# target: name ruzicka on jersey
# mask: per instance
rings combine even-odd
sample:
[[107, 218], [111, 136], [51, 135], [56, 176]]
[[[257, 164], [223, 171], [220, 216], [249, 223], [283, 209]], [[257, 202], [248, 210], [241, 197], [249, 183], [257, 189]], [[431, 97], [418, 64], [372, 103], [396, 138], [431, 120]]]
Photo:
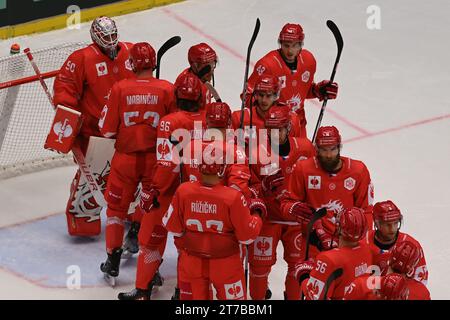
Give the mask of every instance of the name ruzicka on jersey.
[[196, 201], [191, 203], [191, 211], [197, 213], [205, 213], [216, 214], [217, 212], [217, 206], [218, 205], [209, 203], [206, 201]]
[[127, 95], [126, 97], [127, 105], [140, 105], [144, 104], [150, 105], [154, 105], [158, 103], [158, 95], [148, 94], [137, 94], [135, 95]]

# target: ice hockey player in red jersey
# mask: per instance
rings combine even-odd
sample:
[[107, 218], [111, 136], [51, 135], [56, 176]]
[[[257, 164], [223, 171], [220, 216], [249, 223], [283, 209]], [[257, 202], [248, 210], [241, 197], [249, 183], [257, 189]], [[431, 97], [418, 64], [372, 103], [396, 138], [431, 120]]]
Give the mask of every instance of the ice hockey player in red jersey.
[[[53, 101], [55, 105], [62, 105], [81, 112], [83, 121], [80, 133], [76, 140], [84, 154], [87, 150], [90, 136], [102, 137], [98, 125], [102, 110], [106, 103], [112, 85], [121, 79], [135, 77], [128, 60], [129, 50], [133, 44], [118, 41], [118, 32], [114, 21], [107, 17], [99, 17], [94, 20], [91, 26], [90, 32], [93, 43], [82, 49], [75, 51], [67, 58], [55, 80]], [[101, 209], [89, 191], [86, 183], [80, 182], [81, 174], [78, 169], [71, 186], [71, 192], [66, 211], [68, 229], [69, 235], [80, 236], [94, 236], [101, 233], [100, 213]], [[100, 171], [101, 175], [98, 180], [100, 188], [106, 188], [106, 180], [109, 169], [105, 160], [104, 170]]]
[[276, 263], [277, 255], [277, 247], [280, 240], [283, 244], [284, 258], [288, 266], [285, 283], [285, 298], [291, 300], [298, 300], [300, 296], [300, 288], [294, 274], [296, 264], [302, 260], [301, 251], [301, 237], [302, 227], [292, 215], [282, 215], [279, 198], [285, 190], [294, 165], [299, 159], [306, 159], [315, 155], [315, 148], [307, 138], [293, 137], [288, 136], [292, 126], [291, 111], [285, 106], [273, 106], [266, 112], [264, 126], [269, 130], [279, 130], [278, 140], [267, 144], [270, 152], [278, 157], [276, 161], [266, 164], [257, 163], [251, 165], [253, 179], [252, 188], [260, 194], [268, 209], [268, 216], [265, 220], [261, 231], [254, 243], [249, 248], [250, 276], [249, 284], [252, 300], [261, 300], [265, 298], [268, 287], [268, 277], [272, 267]]
[[213, 284], [219, 300], [246, 300], [246, 286], [243, 266], [240, 254], [239, 243], [248, 244], [254, 241], [261, 229], [262, 221], [258, 211], [250, 212], [245, 199], [241, 192], [229, 187], [223, 186], [220, 182], [220, 176], [224, 175], [225, 165], [223, 157], [211, 163], [200, 158], [201, 181], [188, 182], [181, 184], [174, 196], [172, 202], [163, 219], [164, 226], [177, 237], [177, 246], [179, 250], [178, 264], [180, 293], [180, 300], [205, 300], [210, 298], [209, 283]]
[[202, 144], [209, 144], [212, 148], [216, 147], [222, 149], [226, 155], [227, 163], [224, 175], [221, 181], [224, 185], [231, 187], [243, 193], [246, 198], [247, 202], [251, 202], [253, 195], [249, 189], [250, 171], [245, 151], [240, 148], [235, 144], [234, 139], [235, 135], [229, 131], [231, 123], [231, 110], [228, 104], [224, 102], [212, 102], [207, 104], [205, 109], [206, 125], [206, 129], [202, 140], [196, 139], [191, 140], [183, 149], [183, 157], [182, 176], [185, 177], [184, 181], [191, 180], [199, 180], [200, 176], [199, 166], [195, 162], [195, 150], [201, 148]]
[[397, 273], [391, 273], [384, 276], [368, 275], [364, 275], [356, 278], [346, 289], [344, 295], [343, 300], [407, 300], [409, 295], [409, 291], [406, 278], [402, 275]]
[[[115, 153], [113, 157], [105, 195], [108, 205], [106, 213], [107, 217], [106, 228], [106, 247], [108, 258], [106, 262], [101, 264], [101, 270], [110, 276], [117, 277], [119, 272], [119, 264], [122, 251], [122, 241], [124, 234], [124, 224], [130, 203], [134, 200], [134, 196], [139, 183], [149, 187], [152, 183], [153, 172], [156, 161], [156, 134], [160, 118], [174, 111], [176, 107], [173, 85], [167, 81], [154, 78], [153, 71], [156, 66], [156, 54], [150, 43], [135, 43], [130, 52], [130, 62], [133, 70], [136, 74], [136, 78], [120, 80], [113, 85], [109, 99], [102, 112], [102, 117], [98, 124], [101, 132], [106, 138], [115, 137]], [[134, 220], [127, 236], [129, 241], [125, 243], [125, 249], [132, 253], [138, 253], [137, 237], [141, 219], [137, 213], [133, 215]]]
[[[258, 133], [258, 130], [264, 128], [265, 115], [272, 106], [284, 106], [284, 104], [280, 104], [279, 101], [281, 86], [279, 79], [275, 76], [269, 75], [264, 75], [255, 80], [255, 83], [253, 93], [255, 97], [255, 101], [251, 108], [247, 108], [241, 111], [241, 110], [234, 111], [232, 115], [232, 126], [235, 130], [240, 128], [241, 123], [242, 111], [244, 114], [242, 128], [246, 130], [246, 136], [249, 136], [249, 127], [252, 126], [252, 132]], [[306, 138], [306, 134], [302, 135], [298, 117], [294, 112], [290, 112], [291, 124], [290, 136], [302, 137]], [[258, 134], [255, 138], [259, 138]]]
[[[302, 289], [306, 299], [311, 300], [342, 299], [352, 282], [357, 278], [365, 274], [372, 263], [372, 259], [370, 251], [367, 245], [360, 241], [365, 235], [367, 231], [367, 220], [364, 210], [356, 207], [346, 209], [338, 215], [337, 222], [337, 233], [339, 237], [339, 247], [334, 249], [319, 253], [315, 258], [315, 264], [311, 271], [308, 281], [303, 281], [302, 285]], [[326, 285], [330, 276], [333, 272], [340, 268], [342, 269], [342, 275], [330, 283], [329, 287]]]
[[190, 67], [182, 71], [178, 77], [187, 73], [194, 75], [201, 81], [202, 85], [202, 99], [200, 109], [204, 109], [205, 105], [208, 103], [210, 103], [213, 96], [210, 87], [212, 87], [211, 81], [213, 80], [214, 76], [214, 71], [216, 67], [218, 61], [218, 57], [214, 49], [205, 43], [199, 43], [189, 48], [188, 53], [188, 60]]
[[200, 80], [189, 72], [178, 78], [174, 85], [177, 104], [179, 111], [167, 115], [161, 118], [158, 126], [156, 150], [156, 156], [157, 162], [154, 173], [154, 178], [150, 186], [142, 186], [140, 208], [149, 213], [143, 215], [138, 240], [140, 247], [136, 275], [136, 288], [129, 292], [119, 294], [118, 299], [123, 300], [150, 299], [151, 290], [154, 285], [155, 275], [161, 263], [167, 240], [167, 231], [162, 225], [162, 218], [165, 213], [180, 182], [180, 163], [175, 161], [182, 158], [177, 154], [176, 145], [187, 139], [201, 138], [205, 128], [205, 110], [199, 110], [202, 99], [202, 86]]
[[[320, 250], [328, 250], [336, 246], [336, 240], [333, 236], [335, 229], [335, 221], [337, 214], [348, 208], [356, 207], [365, 209], [373, 204], [373, 188], [368, 169], [362, 161], [340, 156], [341, 144], [341, 137], [337, 128], [331, 125], [319, 128], [315, 142], [317, 155], [306, 160], [297, 162], [291, 174], [288, 186], [288, 191], [282, 199], [281, 210], [285, 216], [292, 215], [305, 226], [312, 214], [312, 209], [327, 208], [327, 215], [323, 218], [316, 221], [311, 239], [316, 246], [311, 246], [311, 256], [317, 253], [316, 247]], [[369, 228], [372, 229], [372, 215], [367, 211], [366, 216]]]
[[251, 96], [256, 84], [257, 78], [262, 75], [270, 74], [280, 79], [281, 85], [280, 102], [288, 105], [292, 111], [297, 113], [299, 117], [301, 130], [301, 136], [306, 137], [306, 121], [304, 107], [304, 102], [306, 99], [317, 98], [321, 101], [325, 99], [335, 99], [338, 92], [338, 84], [327, 80], [322, 81], [318, 83], [314, 83], [314, 77], [316, 70], [316, 60], [311, 52], [303, 48], [303, 45], [305, 36], [302, 27], [298, 24], [287, 23], [283, 27], [279, 35], [278, 42], [281, 48], [269, 52], [256, 63], [253, 71], [248, 81], [247, 95], [248, 99], [247, 105], [249, 105], [251, 100]]
[[413, 243], [419, 248], [420, 258], [411, 277], [425, 285], [427, 284], [428, 272], [424, 253], [418, 241], [406, 233], [400, 232], [403, 216], [398, 207], [390, 200], [378, 202], [373, 206], [373, 217], [375, 229], [369, 231], [365, 240], [370, 247], [372, 252], [375, 265], [379, 266], [381, 274], [386, 274], [388, 264], [387, 263], [390, 257], [393, 248], [396, 243], [402, 242], [407, 240]]
[[424, 283], [416, 279], [417, 268], [420, 264], [423, 257], [423, 251], [420, 245], [416, 241], [404, 240], [397, 243], [393, 249], [390, 257], [388, 263], [389, 268], [388, 273], [395, 272], [399, 273], [405, 276], [407, 285], [409, 291], [408, 300], [430, 300], [430, 293]]

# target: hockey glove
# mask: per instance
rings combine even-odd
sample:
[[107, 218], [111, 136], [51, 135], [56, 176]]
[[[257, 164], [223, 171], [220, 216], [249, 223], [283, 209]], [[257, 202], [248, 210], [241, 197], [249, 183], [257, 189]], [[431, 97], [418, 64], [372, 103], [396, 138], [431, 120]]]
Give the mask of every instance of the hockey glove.
[[303, 261], [295, 265], [295, 277], [300, 284], [304, 280], [308, 278], [309, 278], [310, 273], [313, 269], [315, 264], [312, 260], [306, 260], [308, 261]]
[[301, 202], [295, 202], [291, 207], [288, 212], [300, 223], [305, 223], [305, 224], [309, 222], [313, 214], [313, 209], [305, 203]]
[[262, 184], [261, 184], [264, 195], [269, 195], [273, 192], [277, 190], [277, 188], [283, 185], [285, 179], [280, 169], [276, 173], [268, 176], [264, 176], [262, 180]]
[[265, 204], [262, 199], [258, 198], [254, 199], [253, 198], [249, 200], [248, 207], [251, 213], [258, 213], [263, 220], [267, 217], [267, 208]]
[[313, 84], [313, 92], [315, 96], [320, 100], [318, 101], [322, 101], [325, 99], [336, 99], [338, 91], [338, 85], [336, 82], [332, 82], [332, 83], [328, 80], [324, 80], [316, 84]]
[[156, 208], [160, 207], [157, 198], [159, 195], [159, 191], [153, 188], [149, 188], [151, 189], [142, 189], [140, 195], [141, 196], [140, 203], [140, 208], [146, 212], [149, 212], [153, 205]]
[[319, 248], [320, 251], [326, 251], [338, 247], [338, 242], [334, 239], [333, 235], [328, 232], [323, 228], [322, 222], [319, 218], [314, 224], [313, 227], [316, 234], [318, 238], [320, 243]]

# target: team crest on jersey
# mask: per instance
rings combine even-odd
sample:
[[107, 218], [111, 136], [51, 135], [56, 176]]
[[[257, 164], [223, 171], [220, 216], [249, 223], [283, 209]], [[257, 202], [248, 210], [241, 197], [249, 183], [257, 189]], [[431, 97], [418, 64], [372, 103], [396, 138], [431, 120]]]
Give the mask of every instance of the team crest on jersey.
[[286, 86], [286, 76], [283, 76], [279, 77], [280, 85], [281, 83], [281, 88], [285, 88]]
[[351, 191], [350, 190], [354, 189], [356, 182], [356, 180], [350, 177], [344, 180], [344, 186], [347, 190]]
[[310, 277], [308, 282], [307, 285], [307, 293], [310, 299], [313, 300], [318, 300], [320, 297], [324, 288], [324, 282], [321, 281], [313, 277]]
[[265, 71], [266, 70], [264, 66], [263, 65], [259, 65], [256, 70], [259, 76], [261, 76]]
[[421, 265], [423, 266], [420, 266], [415, 269], [414, 278], [416, 280], [424, 284], [424, 285], [428, 285], [427, 284], [428, 271], [426, 265]]
[[158, 161], [172, 161], [172, 143], [168, 140], [170, 139], [162, 138], [157, 138], [156, 156]]
[[273, 238], [271, 237], [264, 237], [258, 236], [254, 242], [254, 254], [257, 256], [272, 256], [272, 250]]
[[301, 102], [302, 100], [300, 94], [296, 93], [298, 94], [294, 95], [288, 100], [286, 102], [292, 111], [295, 112], [301, 108]]
[[308, 189], [312, 189], [319, 190], [321, 187], [321, 176], [308, 176]]
[[244, 298], [244, 291], [243, 286], [241, 280], [231, 284], [224, 284], [225, 292], [227, 301], [228, 300], [239, 300]]
[[108, 74], [108, 69], [106, 63], [107, 62], [101, 62], [96, 64], [97, 75], [99, 76], [103, 76]]
[[302, 75], [302, 81], [306, 83], [307, 82], [309, 81], [310, 77], [310, 73], [309, 71], [305, 71]]

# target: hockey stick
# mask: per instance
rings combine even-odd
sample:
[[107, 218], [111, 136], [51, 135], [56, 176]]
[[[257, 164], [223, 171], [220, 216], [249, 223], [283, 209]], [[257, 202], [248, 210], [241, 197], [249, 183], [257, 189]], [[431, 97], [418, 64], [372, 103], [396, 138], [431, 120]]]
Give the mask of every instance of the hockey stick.
[[[314, 212], [312, 217], [307, 226], [307, 233], [305, 239], [306, 247], [305, 252], [304, 261], [307, 261], [309, 258], [309, 253], [310, 239], [313, 227], [315, 222], [323, 217], [327, 214], [327, 211], [325, 207], [319, 209]], [[301, 286], [302, 281], [306, 279], [309, 275], [303, 275], [305, 276], [299, 279], [299, 283]], [[301, 296], [301, 300], [304, 300], [304, 296], [302, 291]]]
[[257, 18], [254, 30], [250, 41], [248, 47], [247, 51], [246, 64], [244, 79], [243, 92], [242, 96], [241, 111], [240, 126], [241, 130], [243, 128], [244, 116], [244, 109], [246, 98], [247, 87], [250, 59], [251, 51], [257, 36], [259, 32], [260, 26], [260, 22], [259, 18]]
[[314, 212], [314, 213], [312, 217], [307, 226], [307, 232], [305, 240], [306, 244], [306, 247], [304, 261], [308, 260], [309, 256], [309, 244], [312, 231], [314, 223], [318, 220], [325, 216], [327, 213], [327, 209], [324, 207]]
[[160, 65], [162, 56], [171, 48], [178, 44], [181, 40], [181, 37], [179, 36], [174, 36], [166, 41], [159, 49], [157, 53], [157, 59], [156, 74], [156, 78], [158, 78], [159, 80], [160, 74]]
[[[337, 45], [337, 54], [336, 58], [330, 79], [330, 82], [333, 82], [337, 68], [343, 48], [343, 39], [340, 32], [338, 28], [334, 22], [330, 20], [327, 20], [326, 24], [333, 34], [335, 38]], [[319, 116], [317, 122], [314, 132], [312, 140], [314, 143], [317, 132], [317, 131], [321, 123], [328, 99], [325, 98], [323, 102]]]
[[324, 291], [323, 300], [326, 300], [329, 288], [331, 286], [332, 282], [336, 280], [337, 278], [341, 277], [343, 273], [343, 269], [341, 268], [339, 268], [334, 271], [333, 272], [327, 279], [324, 287]]
[[[103, 194], [89, 166], [86, 162], [85, 157], [79, 145], [75, 143], [72, 147], [72, 152], [81, 172], [85, 178], [90, 191], [94, 197], [98, 205], [104, 207], [106, 206], [106, 202], [104, 198]], [[53, 99], [38, 67], [31, 53], [29, 48], [25, 48], [24, 52], [29, 60], [31, 65], [39, 79], [41, 85], [47, 96], [52, 107], [55, 109], [55, 107], [53, 103]]]
[[[222, 101], [217, 91], [214, 87], [214, 84], [212, 84], [208, 81], [207, 81], [203, 83], [208, 89], [210, 91], [216, 102], [222, 102]], [[201, 69], [197, 75], [197, 76], [200, 80], [204, 75], [208, 74], [211, 70], [211, 66], [209, 65], [208, 65]]]

